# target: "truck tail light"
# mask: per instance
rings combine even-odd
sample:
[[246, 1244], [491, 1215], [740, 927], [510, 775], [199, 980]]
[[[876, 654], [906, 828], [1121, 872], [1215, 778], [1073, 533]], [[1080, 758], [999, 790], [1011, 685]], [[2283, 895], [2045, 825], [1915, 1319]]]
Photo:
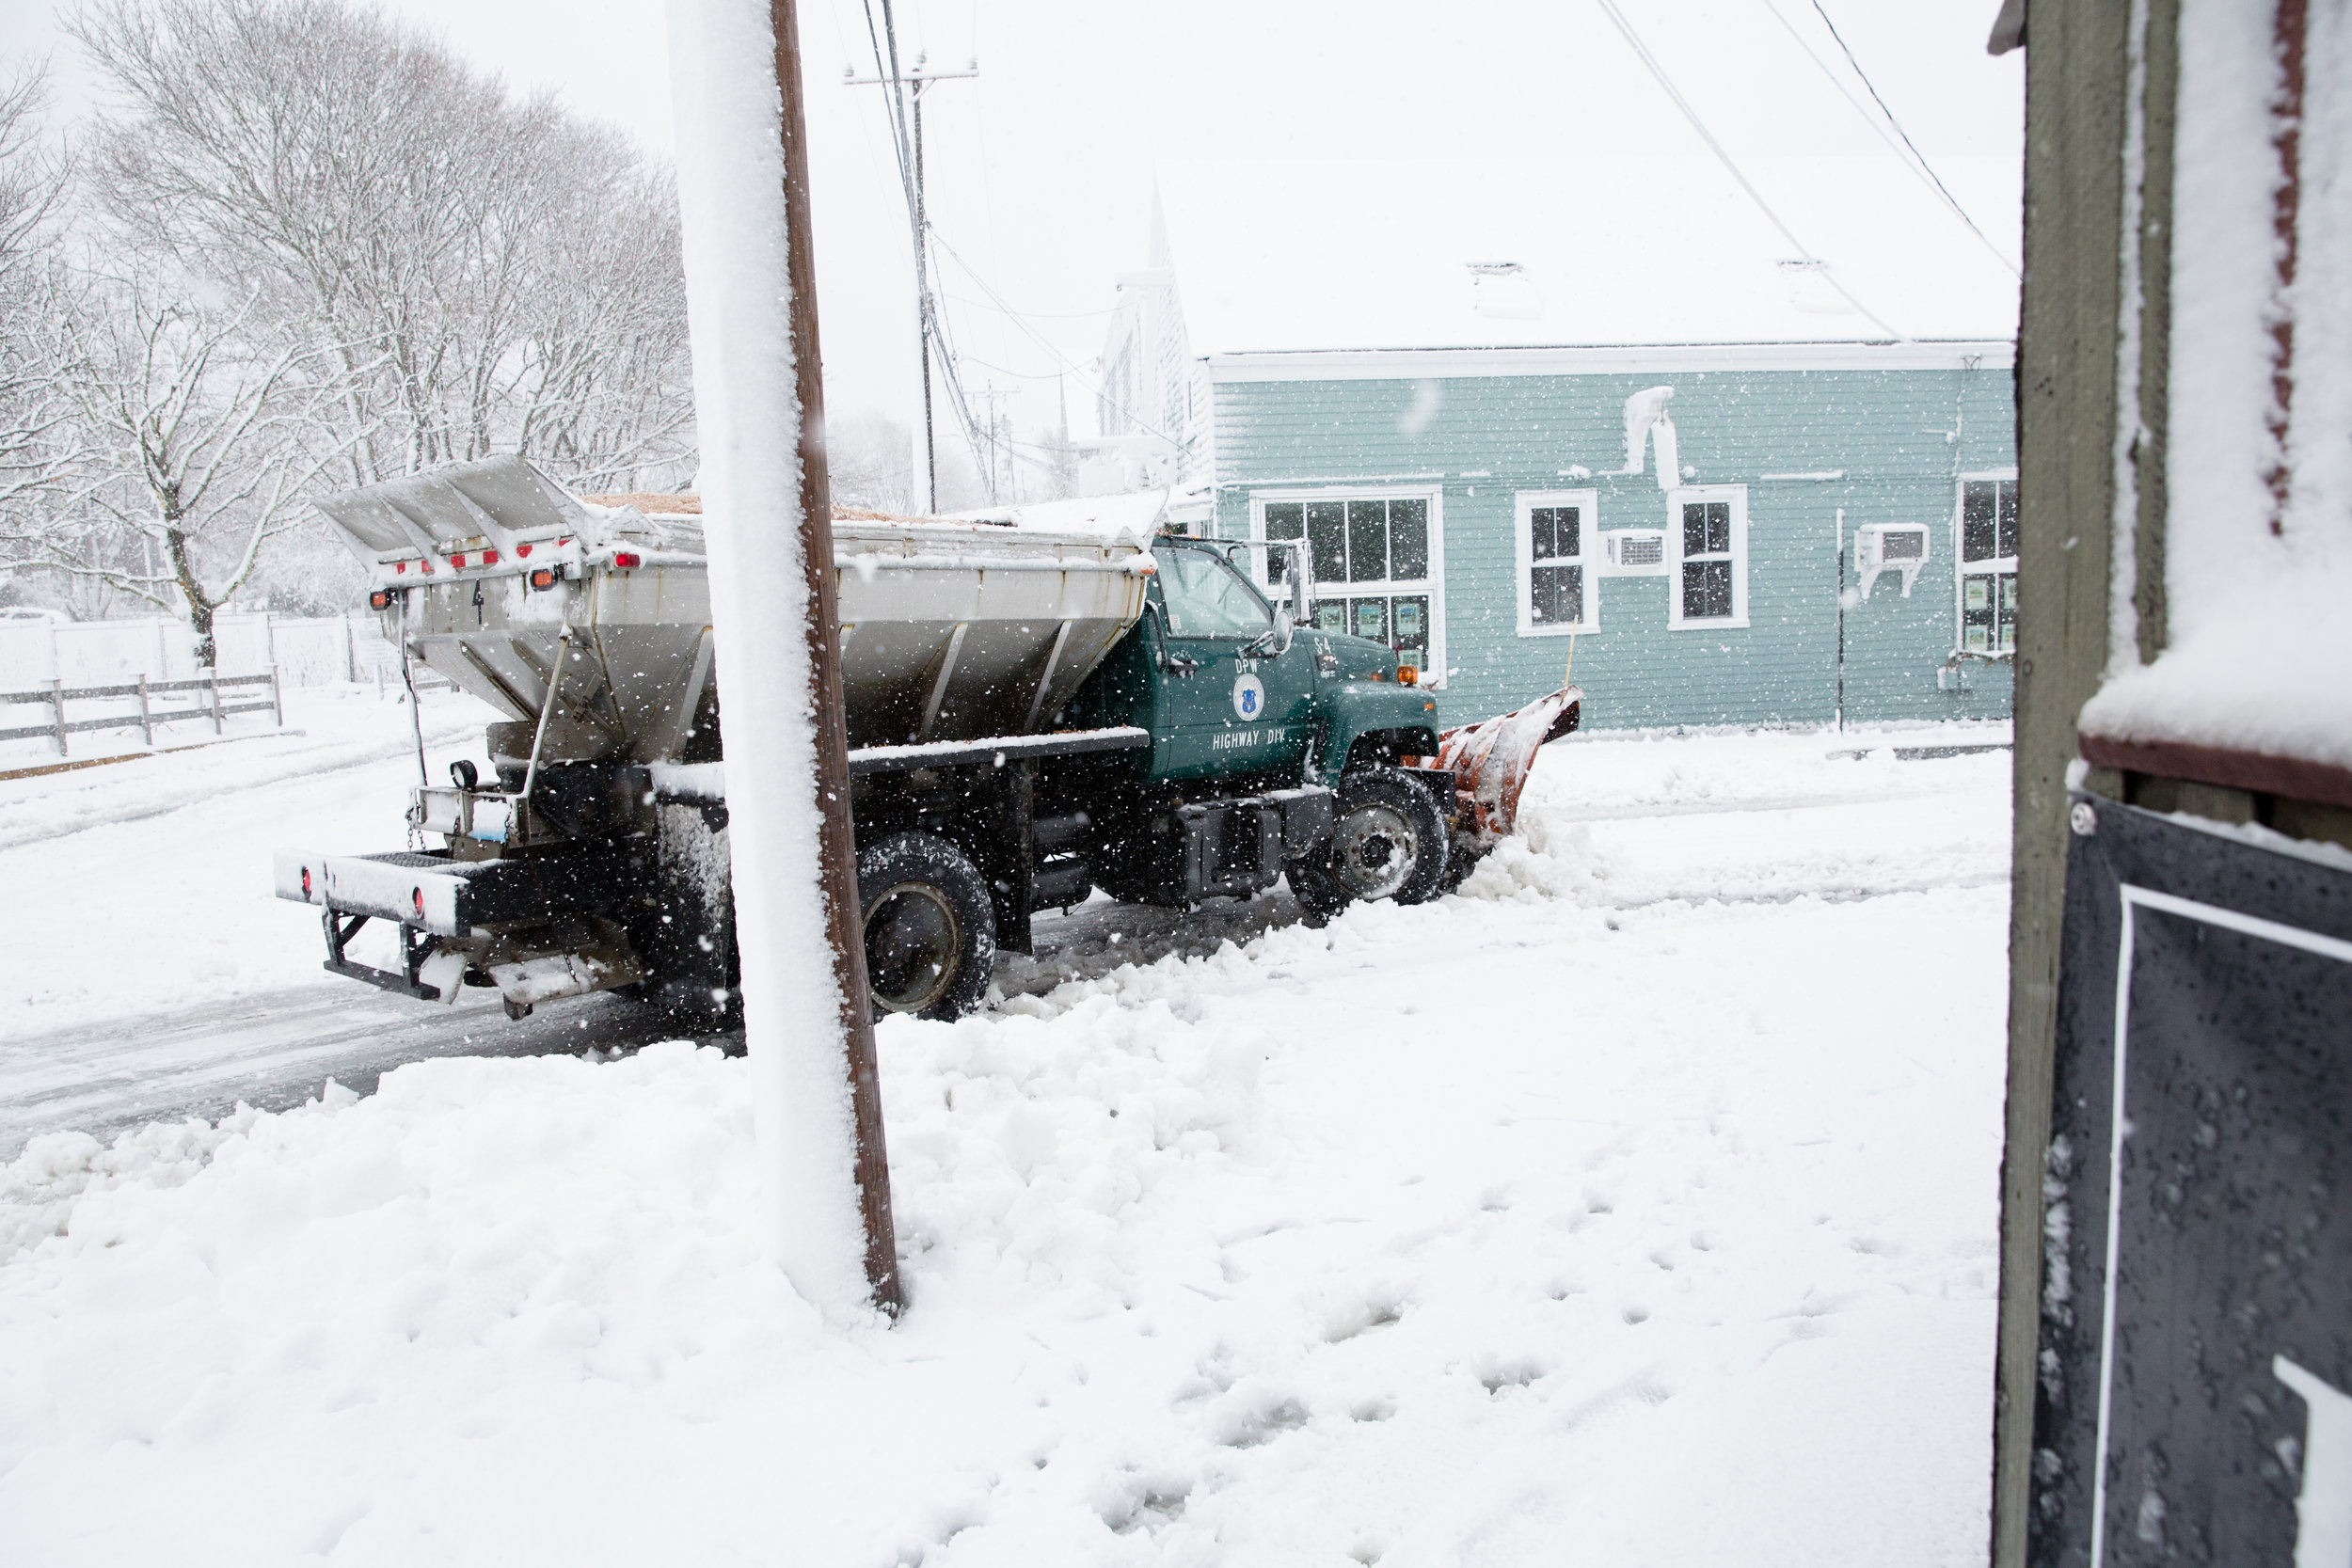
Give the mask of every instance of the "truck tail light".
[[1399, 684], [1407, 686], [1416, 685], [1418, 681], [1418, 671], [1413, 667], [1401, 665], [1397, 673], [1396, 678]]
[[424, 904], [421, 885], [412, 889], [412, 904], [417, 916], [421, 921], [424, 915]]
[[379, 589], [372, 592], [369, 597], [370, 608], [380, 610], [389, 607], [392, 598], [391, 591]]
[[622, 551], [614, 553], [613, 562], [616, 568], [625, 570], [638, 568], [642, 563], [642, 556], [635, 552]]
[[312, 890], [312, 880], [310, 869], [306, 866], [301, 869], [301, 887], [303, 895], [306, 899], [310, 897]]
[[543, 567], [532, 570], [528, 578], [532, 589], [543, 591], [552, 589], [555, 585], [557, 578], [555, 571], [549, 568]]

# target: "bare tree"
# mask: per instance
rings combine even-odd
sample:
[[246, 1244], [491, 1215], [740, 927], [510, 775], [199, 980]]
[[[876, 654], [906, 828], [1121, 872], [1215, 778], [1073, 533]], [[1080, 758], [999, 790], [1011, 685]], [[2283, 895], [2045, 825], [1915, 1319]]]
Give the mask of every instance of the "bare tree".
[[274, 344], [252, 331], [252, 305], [209, 306], [144, 274], [92, 290], [88, 309], [72, 324], [68, 377], [85, 446], [77, 466], [79, 482], [62, 518], [40, 538], [35, 564], [111, 587], [188, 618], [202, 668], [215, 664], [214, 617], [253, 577], [268, 540], [310, 522], [307, 499], [311, 483], [360, 437], [337, 434], [322, 415], [339, 403], [350, 358], [337, 350]]
[[347, 478], [363, 483], [447, 461], [518, 450], [596, 487], [658, 483], [691, 467], [691, 395], [673, 182], [614, 134], [580, 123], [543, 97], [517, 103], [433, 39], [338, 0], [94, 0], [71, 25], [119, 105], [98, 123], [91, 164], [98, 205], [114, 228], [196, 275], [233, 281], [275, 326], [346, 356], [336, 418], [348, 440]]
[[9, 541], [37, 527], [39, 505], [71, 467], [74, 446], [70, 403], [58, 374], [60, 341], [55, 326], [69, 292], [52, 223], [69, 175], [65, 159], [42, 146], [41, 116], [45, 103], [45, 78], [38, 69], [24, 69], [0, 81], [0, 553]]
[[827, 418], [826, 438], [828, 468], [833, 497], [841, 504], [901, 515], [916, 509], [912, 431], [909, 427], [878, 411]]

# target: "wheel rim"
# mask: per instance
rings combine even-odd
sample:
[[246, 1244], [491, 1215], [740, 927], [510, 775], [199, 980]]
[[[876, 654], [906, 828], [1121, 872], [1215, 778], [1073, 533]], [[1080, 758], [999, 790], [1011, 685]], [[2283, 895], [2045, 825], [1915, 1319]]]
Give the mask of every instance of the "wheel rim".
[[875, 1002], [893, 1012], [918, 1012], [937, 1002], [950, 988], [959, 967], [961, 944], [961, 926], [950, 904], [938, 890], [921, 882], [894, 885], [877, 899], [865, 916], [865, 940], [869, 990]]
[[1418, 859], [1418, 841], [1412, 825], [1403, 813], [1386, 804], [1369, 803], [1352, 810], [1342, 818], [1334, 832], [1330, 863], [1333, 876], [1354, 898], [1377, 899], [1391, 896], [1403, 888]]

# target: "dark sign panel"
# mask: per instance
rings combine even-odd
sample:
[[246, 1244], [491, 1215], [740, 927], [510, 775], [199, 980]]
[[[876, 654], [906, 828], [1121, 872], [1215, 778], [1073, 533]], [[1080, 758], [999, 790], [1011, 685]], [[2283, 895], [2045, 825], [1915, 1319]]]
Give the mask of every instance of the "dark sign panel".
[[2352, 855], [2276, 846], [2090, 798], [2076, 797], [2068, 876], [2037, 1407], [2032, 1561], [2040, 1568], [2097, 1568], [2177, 1563], [2352, 1568]]

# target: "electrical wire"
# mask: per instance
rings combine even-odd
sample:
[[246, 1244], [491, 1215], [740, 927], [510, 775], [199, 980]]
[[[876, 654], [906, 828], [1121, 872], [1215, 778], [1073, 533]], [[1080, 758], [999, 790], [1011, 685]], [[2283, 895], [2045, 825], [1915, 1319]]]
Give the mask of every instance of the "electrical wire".
[[[1089, 311], [1070, 312], [1050, 312], [1031, 310], [1016, 310], [1009, 312], [1033, 320], [1089, 320], [1115, 313], [1116, 307]], [[946, 293], [943, 289], [941, 296], [974, 309], [994, 310], [1001, 308], [992, 303]]]
[[1801, 261], [1867, 319], [1899, 341], [1906, 338], [1863, 304], [1801, 240], [1770, 205], [1708, 128], [1623, 15], [1613, 0], [1595, 0], [1670, 100], [1731, 176], [1771, 223], [1798, 253]]
[[[1905, 149], [1910, 151], [1904, 165], [1931, 187], [2000, 263], [2022, 280], [2020, 268], [1986, 235], [1932, 168], [1870, 80], [1819, 1], [1814, 0], [1814, 7], [1884, 119], [1884, 125], [1864, 109], [1831, 67], [1814, 50], [1772, 0], [1762, 0], [1766, 7], [1814, 63], [1899, 157]], [[1900, 139], [1900, 149], [1885, 130], [1888, 125]]]
[[[1028, 325], [1020, 312], [1013, 310], [963, 257], [934, 231], [934, 240], [939, 248], [954, 260], [971, 280], [997, 305], [1026, 335], [1067, 371], [1101, 397], [1107, 397], [1099, 381], [1062, 353]], [[1176, 446], [1181, 444], [1174, 437], [1148, 423], [1131, 410], [1113, 403], [1112, 406], [1144, 431]]]
[[930, 245], [934, 234], [918, 197], [905, 81], [899, 67], [892, 0], [881, 0], [882, 23], [877, 31], [873, 0], [862, 0], [878, 76], [888, 89], [891, 127], [919, 275], [925, 278], [919, 307], [919, 331], [940, 349], [939, 375], [950, 408], [977, 461], [982, 461], [982, 447], [991, 443], [981, 434], [958, 375], [943, 316], [929, 290]]

